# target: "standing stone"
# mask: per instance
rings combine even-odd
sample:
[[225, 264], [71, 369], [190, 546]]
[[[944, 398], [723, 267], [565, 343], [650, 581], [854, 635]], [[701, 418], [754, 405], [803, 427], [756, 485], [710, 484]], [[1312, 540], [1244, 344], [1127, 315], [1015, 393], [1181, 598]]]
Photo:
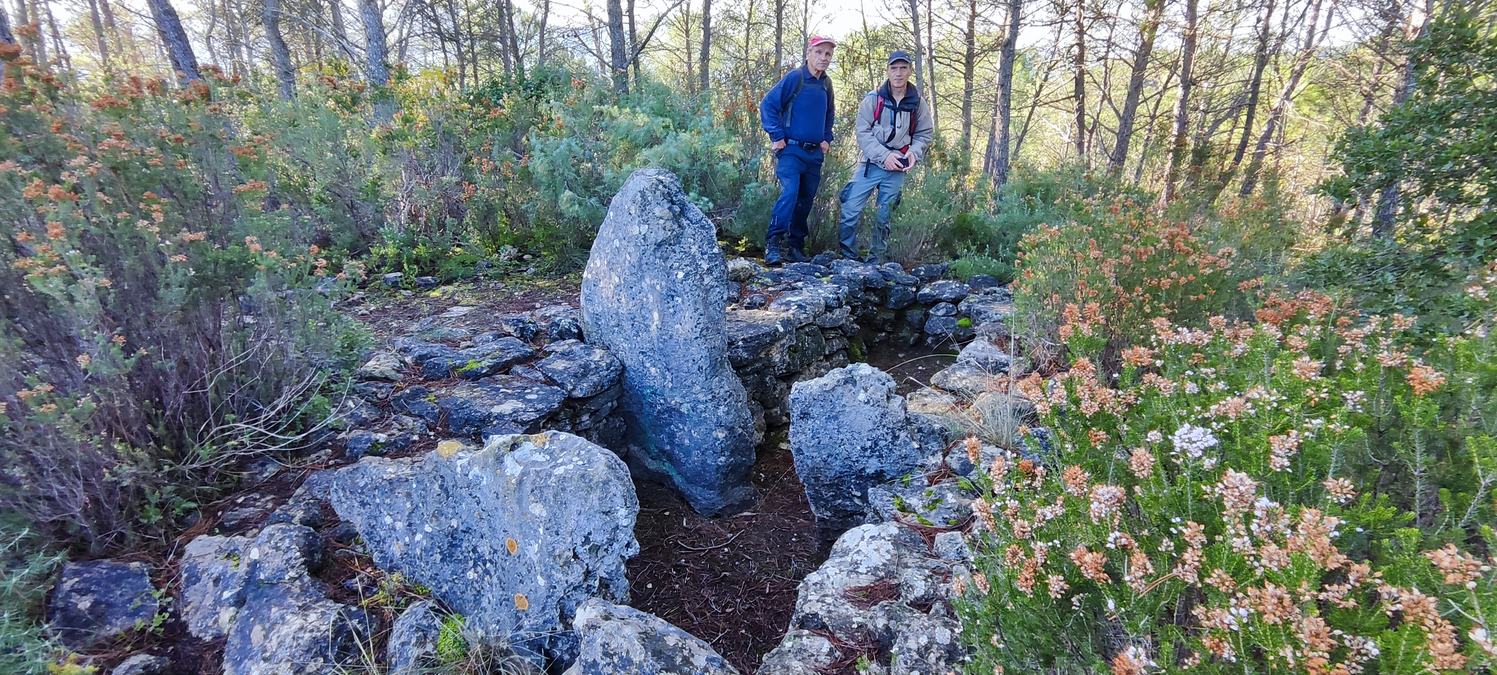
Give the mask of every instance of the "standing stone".
[[919, 467], [922, 454], [911, 433], [911, 421], [892, 376], [866, 364], [855, 364], [834, 370], [822, 377], [794, 384], [790, 396], [790, 442], [796, 470], [806, 489], [807, 496], [819, 526], [825, 531], [837, 532], [859, 522], [866, 510], [868, 488], [899, 477]]
[[725, 260], [715, 241], [715, 226], [683, 194], [678, 180], [667, 171], [648, 169], [635, 172], [615, 197], [593, 245], [581, 288], [582, 326], [588, 342], [605, 347], [624, 363], [623, 392], [619, 407], [630, 427], [630, 458], [637, 468], [668, 478], [698, 512], [711, 515], [732, 511], [751, 503], [754, 494], [747, 475], [754, 461], [754, 423], [746, 393], [727, 360], [726, 312], [729, 292]]
[[465, 627], [483, 641], [521, 640], [510, 645], [516, 653], [538, 660], [541, 655], [565, 662], [575, 657], [575, 638], [564, 631], [577, 607], [590, 596], [627, 602], [628, 587], [623, 564], [640, 550], [633, 534], [638, 504], [626, 465], [612, 452], [571, 434], [547, 432], [541, 434], [492, 437], [483, 449], [441, 448], [418, 458], [392, 459], [369, 457], [334, 474], [330, 499], [336, 512], [358, 530], [378, 566], [431, 589], [434, 596], [465, 618]]

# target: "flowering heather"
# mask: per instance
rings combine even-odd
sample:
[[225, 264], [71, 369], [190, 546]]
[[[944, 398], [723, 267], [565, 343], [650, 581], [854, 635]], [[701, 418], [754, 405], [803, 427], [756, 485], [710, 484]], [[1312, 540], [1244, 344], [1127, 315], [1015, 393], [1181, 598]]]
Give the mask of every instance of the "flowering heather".
[[[987, 592], [967, 587], [960, 609], [979, 672], [1225, 672], [1402, 673], [1481, 671], [1497, 666], [1491, 633], [1497, 620], [1493, 488], [1497, 486], [1497, 441], [1481, 420], [1497, 419], [1497, 345], [1483, 326], [1426, 350], [1417, 345], [1409, 317], [1363, 317], [1343, 313], [1324, 295], [1270, 296], [1251, 324], [1212, 317], [1199, 329], [1161, 316], [1139, 347], [1124, 348], [1117, 380], [1104, 380], [1091, 357], [1074, 356], [1071, 368], [1046, 380], [1034, 376], [1018, 383], [1052, 433], [1055, 452], [1029, 472], [1001, 471], [981, 474], [996, 516], [974, 533], [977, 568], [989, 582]], [[1107, 316], [1087, 317], [1078, 315], [1092, 326], [1109, 325]], [[1069, 552], [1062, 556], [1037, 554], [1038, 547]]]

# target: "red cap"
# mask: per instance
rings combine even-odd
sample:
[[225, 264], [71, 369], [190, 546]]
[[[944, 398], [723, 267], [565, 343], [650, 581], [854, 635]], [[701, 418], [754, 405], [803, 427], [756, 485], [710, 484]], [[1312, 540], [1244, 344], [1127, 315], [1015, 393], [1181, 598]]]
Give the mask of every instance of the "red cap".
[[819, 35], [809, 37], [808, 48], [813, 48], [821, 44], [830, 44], [835, 47], [837, 43], [832, 38]]

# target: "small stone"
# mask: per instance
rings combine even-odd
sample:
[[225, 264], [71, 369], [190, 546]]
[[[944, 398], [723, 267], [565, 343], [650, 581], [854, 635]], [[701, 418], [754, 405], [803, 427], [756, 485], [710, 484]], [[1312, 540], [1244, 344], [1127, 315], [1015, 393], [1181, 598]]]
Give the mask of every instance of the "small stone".
[[970, 291], [967, 285], [955, 280], [942, 279], [928, 282], [922, 287], [917, 295], [917, 300], [923, 304], [931, 304], [942, 302], [957, 303], [967, 297]]
[[651, 614], [632, 608], [593, 598], [586, 601], [578, 608], [573, 626], [581, 641], [580, 656], [565, 675], [612, 675], [618, 673], [674, 673], [700, 675], [736, 675], [737, 671], [704, 641]]
[[129, 656], [111, 671], [111, 675], [162, 675], [167, 672], [171, 664], [170, 660], [165, 657], [142, 653]]
[[438, 664], [437, 653], [437, 644], [441, 631], [441, 621], [435, 610], [435, 605], [429, 601], [418, 601], [407, 608], [396, 621], [390, 633], [387, 649], [388, 672], [392, 675], [413, 675], [424, 672]]
[[433, 289], [440, 285], [440, 281], [437, 277], [431, 276], [421, 276], [415, 278], [415, 283], [417, 287], [423, 290], [428, 290]]
[[98, 560], [65, 564], [52, 594], [47, 613], [50, 628], [65, 645], [72, 649], [81, 650], [115, 637], [138, 627], [149, 627], [158, 609], [158, 601], [149, 577], [149, 568], [144, 563]]
[[384, 273], [381, 278], [382, 282], [385, 285], [389, 287], [397, 287], [401, 285], [404, 278], [404, 274], [400, 272]]

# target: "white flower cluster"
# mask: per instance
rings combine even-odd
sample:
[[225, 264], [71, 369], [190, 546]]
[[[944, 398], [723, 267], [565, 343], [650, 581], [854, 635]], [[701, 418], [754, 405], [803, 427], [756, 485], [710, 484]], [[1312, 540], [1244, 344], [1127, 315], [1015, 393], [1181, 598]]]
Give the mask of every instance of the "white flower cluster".
[[1184, 424], [1172, 434], [1171, 438], [1176, 454], [1192, 460], [1200, 459], [1206, 450], [1214, 447], [1218, 444], [1218, 440], [1210, 430], [1189, 424]]

